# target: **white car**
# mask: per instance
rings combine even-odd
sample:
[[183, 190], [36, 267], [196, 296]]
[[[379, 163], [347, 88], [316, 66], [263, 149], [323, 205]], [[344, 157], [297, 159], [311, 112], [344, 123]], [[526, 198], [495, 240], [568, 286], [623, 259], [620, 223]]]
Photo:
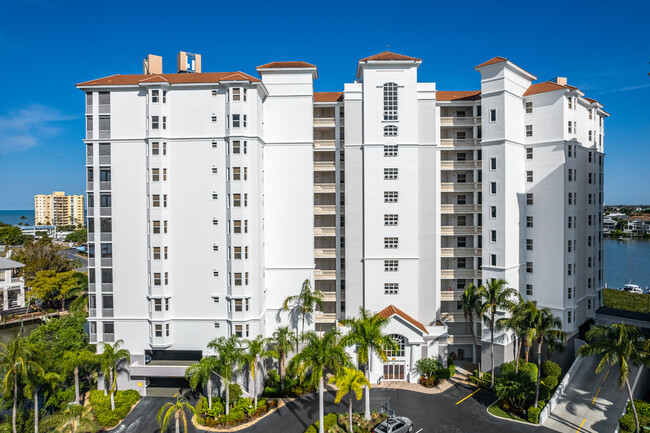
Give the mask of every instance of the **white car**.
[[409, 418], [398, 416], [400, 417], [392, 417], [384, 421], [373, 429], [372, 433], [401, 433], [412, 432], [413, 428], [412, 422]]

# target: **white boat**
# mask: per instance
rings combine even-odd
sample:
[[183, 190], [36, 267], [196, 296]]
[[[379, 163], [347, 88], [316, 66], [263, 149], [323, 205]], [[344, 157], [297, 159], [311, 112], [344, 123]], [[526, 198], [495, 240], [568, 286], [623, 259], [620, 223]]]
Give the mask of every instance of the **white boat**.
[[631, 293], [643, 294], [644, 293], [643, 289], [639, 286], [631, 283], [627, 283], [629, 284], [626, 284], [619, 290], [624, 291]]

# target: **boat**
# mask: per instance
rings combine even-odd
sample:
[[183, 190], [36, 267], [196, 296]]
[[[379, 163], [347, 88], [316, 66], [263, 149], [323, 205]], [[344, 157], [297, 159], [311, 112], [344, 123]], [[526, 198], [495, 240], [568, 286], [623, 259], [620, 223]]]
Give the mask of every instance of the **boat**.
[[619, 241], [623, 241], [625, 239], [621, 236], [619, 236], [618, 239]]
[[643, 289], [639, 286], [630, 282], [630, 283], [624, 285], [620, 290], [623, 291], [631, 293], [643, 294], [644, 293]]

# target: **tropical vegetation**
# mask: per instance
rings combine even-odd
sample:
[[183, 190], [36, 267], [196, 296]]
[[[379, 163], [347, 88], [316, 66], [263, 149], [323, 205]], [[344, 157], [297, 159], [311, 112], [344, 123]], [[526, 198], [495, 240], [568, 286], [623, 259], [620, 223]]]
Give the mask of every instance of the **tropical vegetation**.
[[338, 405], [345, 395], [349, 395], [349, 402], [348, 406], [349, 412], [349, 432], [353, 433], [353, 393], [357, 400], [357, 401], [361, 399], [362, 393], [362, 387], [370, 387], [370, 383], [362, 371], [352, 368], [344, 367], [337, 376], [332, 376], [328, 382], [333, 383], [337, 386], [337, 392], [335, 398], [335, 403]]

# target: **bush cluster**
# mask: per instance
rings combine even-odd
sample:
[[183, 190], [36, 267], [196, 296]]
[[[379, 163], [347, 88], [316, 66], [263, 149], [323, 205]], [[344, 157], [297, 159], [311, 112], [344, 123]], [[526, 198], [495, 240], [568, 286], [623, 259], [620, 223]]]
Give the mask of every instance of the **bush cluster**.
[[102, 390], [91, 390], [89, 400], [92, 410], [99, 425], [105, 428], [109, 428], [118, 424], [130, 411], [132, 406], [139, 401], [140, 395], [138, 391], [132, 390], [116, 391], [114, 399], [115, 401], [115, 410], [111, 412], [110, 395], [105, 396]]
[[[330, 431], [338, 422], [338, 414], [334, 413], [329, 414], [324, 416], [324, 431]], [[317, 433], [319, 430], [319, 421], [316, 421], [315, 423], [308, 427], [305, 433]]]
[[280, 389], [281, 383], [279, 373], [275, 370], [269, 370], [268, 377], [262, 395], [266, 397], [282, 398], [283, 397], [298, 397], [315, 391], [316, 389], [313, 385], [307, 384], [308, 380], [301, 384], [297, 378], [286, 376], [285, 378], [284, 389]]
[[202, 397], [197, 403], [194, 410], [196, 415], [198, 424], [210, 427], [217, 427], [226, 426], [231, 427], [242, 423], [262, 415], [271, 409], [277, 407], [277, 400], [268, 400], [265, 398], [258, 399], [257, 407], [253, 408], [253, 401], [249, 398], [240, 398], [231, 401], [232, 408], [227, 416], [225, 413], [225, 399], [218, 397], [212, 397], [212, 407], [210, 410], [206, 396]]
[[[634, 401], [638, 417], [641, 430], [645, 427], [650, 427], [650, 402], [635, 399]], [[619, 421], [620, 433], [632, 433], [636, 430], [634, 416], [630, 403], [628, 403], [626, 413], [620, 419]]]
[[416, 362], [416, 369], [421, 376], [419, 380], [420, 384], [426, 387], [432, 387], [438, 385], [440, 381], [449, 379], [455, 375], [455, 365], [450, 357], [448, 361], [448, 367], [444, 368], [441, 362], [432, 358], [422, 358]]
[[541, 409], [537, 407], [531, 407], [528, 409], [527, 416], [527, 420], [530, 422], [535, 424], [539, 423], [539, 418], [541, 411]]

